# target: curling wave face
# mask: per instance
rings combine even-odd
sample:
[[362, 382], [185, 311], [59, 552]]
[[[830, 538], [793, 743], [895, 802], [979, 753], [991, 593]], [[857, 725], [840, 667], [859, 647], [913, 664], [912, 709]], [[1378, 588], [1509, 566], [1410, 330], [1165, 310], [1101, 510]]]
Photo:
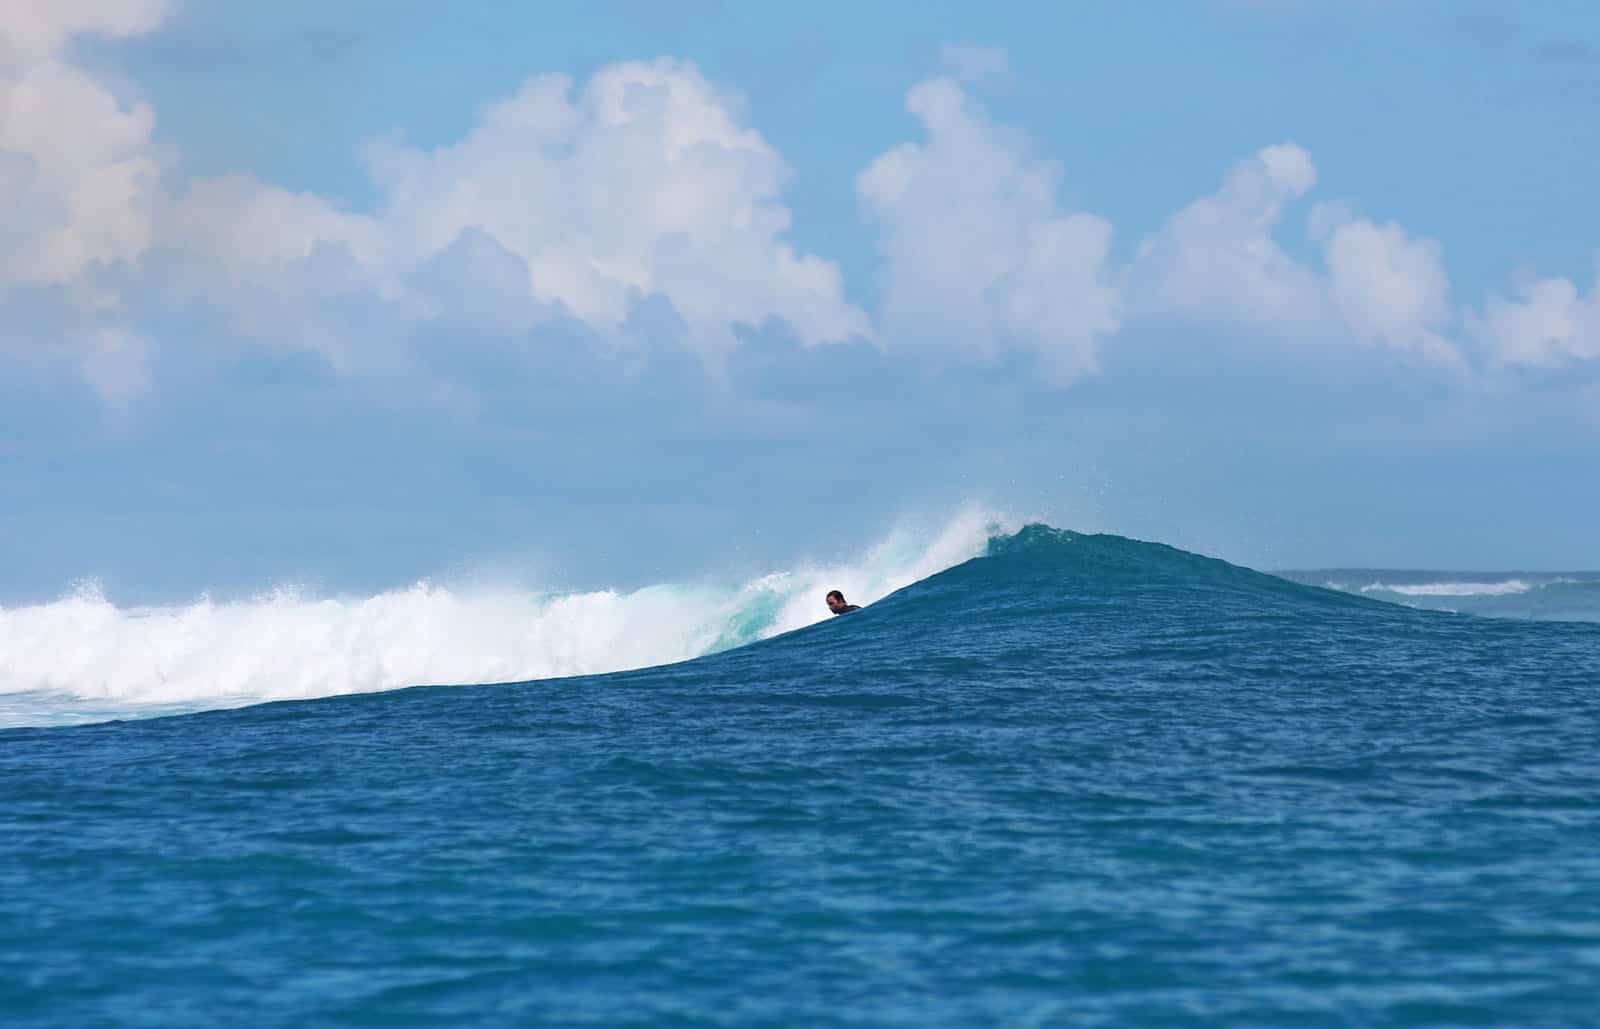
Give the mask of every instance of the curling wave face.
[[603, 591], [543, 595], [509, 589], [459, 588], [427, 582], [369, 597], [319, 597], [282, 588], [251, 600], [156, 607], [118, 607], [92, 585], [54, 602], [0, 610], [0, 726], [64, 724], [383, 690], [431, 683], [482, 683], [598, 674], [676, 662], [753, 642], [830, 617], [821, 600], [826, 589], [841, 588], [854, 603], [865, 603], [982, 553], [991, 534], [1004, 530], [1001, 518], [973, 510], [959, 515], [935, 532], [895, 531], [857, 560], [841, 566], [805, 566], [733, 585], [657, 585], [629, 592]]

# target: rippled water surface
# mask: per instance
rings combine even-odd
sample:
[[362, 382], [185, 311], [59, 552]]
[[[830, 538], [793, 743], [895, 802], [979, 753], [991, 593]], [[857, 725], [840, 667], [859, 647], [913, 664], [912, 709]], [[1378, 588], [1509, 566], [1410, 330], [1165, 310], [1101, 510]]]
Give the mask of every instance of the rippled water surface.
[[438, 687], [93, 726], [0, 731], [0, 1008], [9, 1024], [581, 1024], [1584, 1025], [1600, 1019], [1600, 626], [1500, 621], [1399, 607], [1287, 582], [1153, 545], [1032, 528], [992, 544], [992, 552], [846, 617], [712, 658], [622, 675], [479, 687]]

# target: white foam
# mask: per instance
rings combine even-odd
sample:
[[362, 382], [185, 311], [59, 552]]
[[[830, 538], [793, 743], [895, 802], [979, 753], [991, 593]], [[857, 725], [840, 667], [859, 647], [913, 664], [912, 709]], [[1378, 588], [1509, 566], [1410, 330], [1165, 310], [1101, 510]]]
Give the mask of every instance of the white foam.
[[968, 510], [935, 532], [895, 531], [858, 560], [837, 566], [809, 565], [729, 586], [658, 585], [630, 592], [537, 594], [504, 588], [456, 588], [428, 582], [368, 597], [318, 597], [284, 588], [247, 601], [220, 603], [208, 599], [169, 607], [118, 607], [92, 585], [54, 602], [0, 610], [0, 724], [43, 724], [384, 690], [425, 683], [484, 683], [603, 673], [675, 662], [797, 628], [828, 617], [822, 592], [837, 587], [854, 603], [870, 603], [904, 586], [982, 553], [990, 533], [1005, 530], [1002, 519]]
[[1360, 589], [1362, 593], [1386, 592], [1404, 596], [1501, 596], [1528, 592], [1532, 587], [1524, 581], [1514, 579], [1494, 583], [1472, 582], [1447, 582], [1411, 585], [1397, 585], [1373, 583]]

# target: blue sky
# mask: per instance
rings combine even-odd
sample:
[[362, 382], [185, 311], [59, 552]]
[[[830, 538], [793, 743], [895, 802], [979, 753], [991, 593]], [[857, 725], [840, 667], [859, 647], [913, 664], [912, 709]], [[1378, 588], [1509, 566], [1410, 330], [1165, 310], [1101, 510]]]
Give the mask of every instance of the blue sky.
[[765, 571], [801, 556], [838, 557], [907, 519], [934, 521], [965, 505], [1160, 540], [1259, 566], [1600, 567], [1600, 207], [1591, 198], [1600, 161], [1600, 17], [1593, 5], [1203, 0], [1157, 4], [604, 4], [238, 3], [111, 0], [80, 13], [28, 0], [0, 20], [0, 419], [0, 603], [49, 596], [88, 576], [130, 600], [249, 590], [292, 579], [360, 591], [463, 570], [507, 568], [547, 584], [582, 586]]

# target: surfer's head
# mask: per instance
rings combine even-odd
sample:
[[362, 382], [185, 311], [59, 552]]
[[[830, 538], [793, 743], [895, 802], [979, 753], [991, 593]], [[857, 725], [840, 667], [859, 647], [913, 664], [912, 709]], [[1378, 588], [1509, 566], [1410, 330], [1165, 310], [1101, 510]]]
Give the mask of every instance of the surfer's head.
[[847, 605], [843, 595], [841, 591], [836, 589], [826, 593], [826, 603], [831, 612], [836, 614], [840, 613]]

